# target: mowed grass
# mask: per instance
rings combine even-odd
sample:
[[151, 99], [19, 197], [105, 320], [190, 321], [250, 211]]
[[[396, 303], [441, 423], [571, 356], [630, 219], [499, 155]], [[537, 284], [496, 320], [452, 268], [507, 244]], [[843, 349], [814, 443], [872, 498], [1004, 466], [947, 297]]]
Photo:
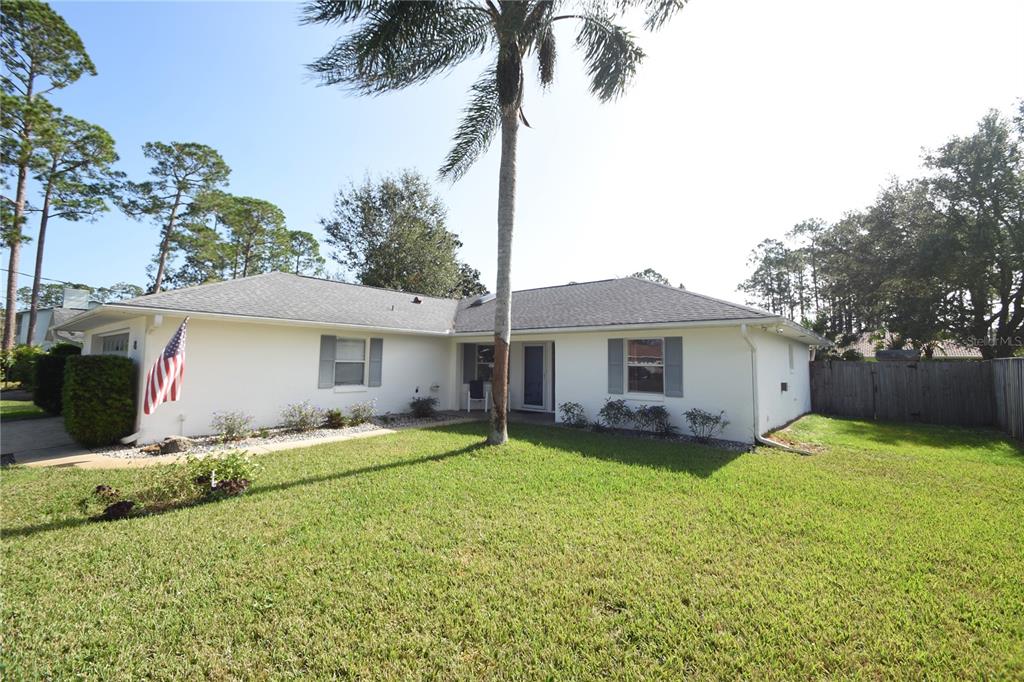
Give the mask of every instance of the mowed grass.
[[481, 447], [483, 424], [414, 431], [266, 456], [263, 476], [246, 496], [150, 517], [107, 523], [84, 522], [74, 503], [99, 482], [125, 487], [137, 471], [9, 469], [3, 473], [2, 679], [49, 678], [123, 679], [410, 678], [804, 678], [808, 676], [886, 678], [1021, 678], [1024, 667], [1024, 454], [994, 432], [885, 425], [807, 417], [790, 428], [789, 437], [821, 445], [823, 453], [807, 458], [770, 449], [739, 455], [698, 447], [515, 424], [513, 443], [501, 448]]
[[6, 400], [0, 400], [0, 420], [5, 421], [39, 418], [50, 416], [31, 401], [21, 400]]

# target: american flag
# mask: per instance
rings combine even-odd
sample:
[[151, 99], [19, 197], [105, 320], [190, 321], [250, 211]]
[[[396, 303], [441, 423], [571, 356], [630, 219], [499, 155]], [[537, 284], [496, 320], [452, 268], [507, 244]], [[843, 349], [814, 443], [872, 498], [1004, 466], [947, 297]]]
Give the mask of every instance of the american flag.
[[180, 326], [152, 367], [147, 376], [144, 405], [144, 414], [148, 415], [153, 413], [158, 406], [164, 402], [177, 401], [180, 396], [185, 364], [185, 349], [187, 317]]

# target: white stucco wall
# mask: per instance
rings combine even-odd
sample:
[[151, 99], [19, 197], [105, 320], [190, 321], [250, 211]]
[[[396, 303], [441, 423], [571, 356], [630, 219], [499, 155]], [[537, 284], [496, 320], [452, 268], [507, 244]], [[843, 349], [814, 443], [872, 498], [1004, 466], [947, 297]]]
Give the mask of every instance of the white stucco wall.
[[[554, 337], [556, 364], [555, 393], [557, 404], [570, 401], [582, 404], [589, 419], [595, 419], [606, 398], [625, 399], [630, 405], [663, 404], [671, 414], [674, 424], [684, 433], [688, 433], [682, 412], [695, 407], [716, 413], [723, 409], [730, 423], [722, 436], [727, 439], [751, 443], [753, 439], [752, 384], [750, 351], [738, 327], [725, 327], [664, 329], [611, 333], [603, 332], [560, 334]], [[645, 338], [681, 336], [683, 340], [683, 398], [627, 393], [615, 395], [608, 394], [608, 338]]]
[[[775, 333], [757, 330], [750, 333], [758, 349], [758, 373], [760, 433], [779, 427], [810, 411], [809, 351], [807, 346]], [[782, 392], [781, 385], [785, 381], [788, 390]], [[790, 351], [792, 351], [792, 368], [790, 364]]]
[[[448, 409], [451, 338], [346, 331], [324, 328], [229, 322], [192, 318], [188, 328], [185, 381], [180, 401], [162, 404], [153, 415], [144, 416], [139, 405], [140, 441], [149, 442], [170, 435], [209, 435], [214, 412], [241, 410], [253, 416], [256, 428], [279, 425], [281, 410], [288, 404], [308, 400], [320, 408], [346, 408], [355, 403], [375, 399], [377, 412], [407, 412], [417, 387], [420, 395], [433, 395], [439, 399], [441, 409]], [[383, 337], [382, 386], [318, 388], [320, 334], [350, 337]], [[131, 319], [129, 348], [138, 336], [144, 339], [134, 357], [140, 364], [140, 392], [148, 370], [180, 324], [182, 318], [164, 317], [162, 323], [153, 329], [154, 317]], [[93, 340], [104, 328], [89, 333], [85, 352], [91, 352]]]

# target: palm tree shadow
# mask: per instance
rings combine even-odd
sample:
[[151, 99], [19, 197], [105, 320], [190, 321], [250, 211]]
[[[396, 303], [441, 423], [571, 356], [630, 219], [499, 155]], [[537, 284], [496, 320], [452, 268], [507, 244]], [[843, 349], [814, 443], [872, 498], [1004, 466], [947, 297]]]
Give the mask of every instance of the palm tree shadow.
[[[478, 443], [458, 449], [423, 457], [406, 459], [337, 472], [320, 476], [314, 476], [262, 486], [258, 485], [239, 497], [245, 498], [359, 476], [372, 474], [393, 469], [446, 460], [487, 447], [485, 443]], [[7, 529], [2, 532], [2, 538], [27, 537], [44, 532], [74, 528], [106, 520], [94, 517], [83, 516]], [[113, 521], [122, 521], [163, 515], [186, 509], [216, 504], [230, 498], [218, 496], [187, 503], [170, 505]]]
[[744, 451], [730, 450], [689, 442], [604, 433], [596, 433], [556, 426], [526, 425], [512, 425], [509, 432], [512, 437], [541, 447], [554, 449], [581, 456], [635, 466], [641, 466], [688, 474], [706, 479], [742, 455]]

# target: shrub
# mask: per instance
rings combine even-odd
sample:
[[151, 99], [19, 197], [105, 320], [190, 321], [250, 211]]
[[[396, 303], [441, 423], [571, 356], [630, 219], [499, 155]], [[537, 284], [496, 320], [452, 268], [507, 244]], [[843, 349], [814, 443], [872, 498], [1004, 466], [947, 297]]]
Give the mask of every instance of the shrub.
[[580, 403], [574, 402], [565, 402], [559, 405], [559, 411], [561, 418], [561, 422], [567, 426], [574, 428], [583, 428], [587, 427], [589, 422], [585, 414], [584, 408]]
[[864, 360], [864, 354], [859, 350], [854, 348], [850, 348], [841, 353], [840, 359], [844, 361], [860, 361]]
[[358, 425], [368, 422], [374, 417], [375, 411], [375, 400], [362, 402], [353, 404], [349, 409], [350, 414], [349, 423], [352, 425]]
[[57, 344], [48, 353], [38, 357], [35, 364], [35, 376], [33, 398], [35, 404], [49, 413], [55, 415], [60, 415], [62, 408], [62, 395], [64, 379], [64, 371], [67, 357], [80, 355], [82, 349], [72, 344]]
[[436, 414], [436, 406], [438, 402], [436, 398], [428, 396], [414, 398], [410, 403], [410, 406], [413, 416], [417, 418], [433, 418]]
[[332, 429], [339, 429], [344, 428], [347, 424], [347, 420], [343, 413], [340, 409], [329, 409], [324, 412], [325, 418], [325, 427]]
[[321, 426], [324, 420], [324, 412], [319, 408], [314, 406], [308, 400], [292, 404], [285, 407], [281, 414], [282, 424], [286, 429], [294, 431], [307, 431], [315, 429]]
[[698, 408], [694, 408], [685, 412], [684, 416], [691, 432], [699, 442], [706, 443], [712, 439], [716, 434], [724, 430], [730, 422], [726, 420], [724, 410], [717, 414], [705, 411]]
[[598, 415], [603, 424], [609, 428], [623, 428], [633, 422], [635, 417], [634, 412], [626, 403], [624, 399], [613, 400], [607, 397], [605, 402]]
[[214, 413], [211, 425], [216, 434], [226, 441], [233, 441], [240, 440], [250, 435], [254, 418], [250, 415], [241, 411], [225, 411]]
[[20, 383], [23, 388], [31, 389], [35, 376], [35, 366], [37, 359], [45, 353], [40, 346], [20, 345], [5, 353], [2, 363], [4, 370], [3, 380], [16, 383]]
[[634, 421], [638, 429], [650, 432], [663, 437], [667, 437], [671, 435], [675, 432], [675, 427], [671, 423], [671, 419], [669, 411], [662, 405], [645, 405], [634, 411]]
[[135, 367], [130, 359], [117, 356], [103, 355], [73, 356], [66, 357], [62, 395], [62, 409], [68, 434], [77, 442], [87, 448], [112, 444], [133, 431], [136, 413], [135, 398]]
[[99, 485], [79, 505], [83, 512], [102, 520], [111, 520], [163, 511], [222, 497], [238, 495], [245, 491], [257, 476], [260, 466], [251, 456], [243, 452], [231, 452], [221, 456], [208, 456], [201, 459], [190, 455], [185, 461], [165, 466], [145, 468], [134, 477], [132, 489], [121, 491], [108, 485]]

